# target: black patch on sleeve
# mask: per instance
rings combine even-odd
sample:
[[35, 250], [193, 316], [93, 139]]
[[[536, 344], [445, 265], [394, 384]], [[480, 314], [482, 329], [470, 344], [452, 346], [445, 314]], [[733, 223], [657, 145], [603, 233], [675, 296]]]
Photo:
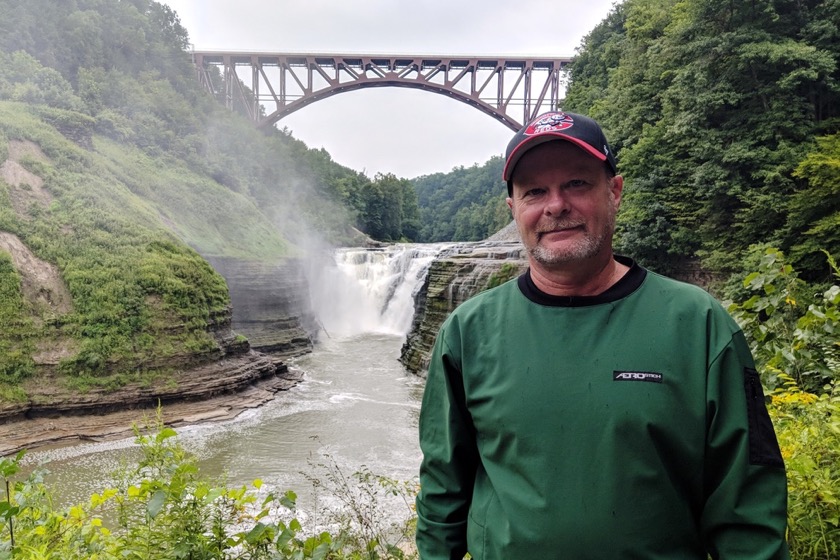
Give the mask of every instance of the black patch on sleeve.
[[745, 368], [744, 375], [748, 420], [749, 454], [750, 464], [783, 468], [784, 464], [771, 420], [765, 404], [763, 391], [758, 373], [755, 369]]

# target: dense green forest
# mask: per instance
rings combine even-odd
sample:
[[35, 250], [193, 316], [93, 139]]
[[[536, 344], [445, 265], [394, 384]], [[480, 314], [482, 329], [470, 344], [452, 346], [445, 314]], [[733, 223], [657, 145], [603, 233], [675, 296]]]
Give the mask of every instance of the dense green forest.
[[768, 243], [782, 248], [806, 278], [825, 281], [831, 275], [822, 250], [840, 256], [840, 30], [840, 2], [835, 0], [735, 2], [712, 0], [628, 0], [616, 6], [610, 15], [587, 36], [570, 70], [570, 82], [563, 108], [589, 114], [601, 122], [613, 144], [626, 185], [619, 226], [619, 248], [655, 269], [670, 273], [695, 260], [717, 275], [740, 271], [745, 250], [754, 243]]
[[437, 173], [412, 180], [419, 204], [421, 224], [417, 240], [422, 242], [457, 241], [472, 241], [484, 239], [511, 222], [510, 212], [505, 202], [506, 187], [501, 178], [504, 161], [502, 157], [495, 157], [482, 165], [475, 165], [469, 168], [459, 167], [447, 173]]

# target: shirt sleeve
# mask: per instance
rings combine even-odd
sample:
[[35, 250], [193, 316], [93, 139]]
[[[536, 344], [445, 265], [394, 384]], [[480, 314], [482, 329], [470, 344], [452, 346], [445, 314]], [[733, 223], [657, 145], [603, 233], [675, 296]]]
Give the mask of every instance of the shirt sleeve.
[[452, 333], [453, 328], [445, 325], [440, 331], [431, 356], [419, 420], [420, 444], [423, 455], [420, 471], [420, 491], [416, 500], [417, 522], [416, 541], [420, 560], [462, 560], [467, 550], [467, 522], [478, 462], [475, 432], [466, 403], [464, 387], [458, 355], [452, 351], [448, 340], [458, 340]]
[[700, 522], [707, 548], [714, 559], [731, 560], [789, 560], [789, 554], [785, 538], [787, 517], [787, 490], [785, 469], [773, 427], [766, 409], [762, 387], [743, 333], [739, 331], [734, 334], [730, 343], [711, 361], [707, 387], [707, 436], [704, 469], [705, 502]]

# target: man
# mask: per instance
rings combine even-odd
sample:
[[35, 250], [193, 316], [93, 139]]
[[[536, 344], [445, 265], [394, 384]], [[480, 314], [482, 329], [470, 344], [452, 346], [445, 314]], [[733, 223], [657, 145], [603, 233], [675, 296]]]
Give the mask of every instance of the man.
[[421, 560], [461, 559], [467, 550], [475, 560], [593, 559], [706, 560], [707, 555], [726, 560], [786, 559], [786, 482], [784, 468], [754, 364], [742, 332], [718, 303], [703, 290], [657, 275], [612, 252], [612, 235], [624, 183], [599, 124], [585, 116], [555, 112], [540, 116], [517, 133], [508, 146], [503, 177], [508, 185], [508, 203], [528, 254], [529, 270], [516, 280], [478, 295], [461, 305], [441, 327], [431, 359], [420, 417], [420, 443], [424, 454], [417, 505], [417, 544]]

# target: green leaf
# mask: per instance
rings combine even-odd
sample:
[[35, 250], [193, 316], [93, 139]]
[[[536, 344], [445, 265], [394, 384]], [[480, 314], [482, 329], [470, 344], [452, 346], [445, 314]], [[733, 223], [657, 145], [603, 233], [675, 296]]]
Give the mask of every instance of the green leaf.
[[297, 496], [293, 491], [288, 491], [278, 500], [282, 505], [290, 509], [295, 509]]
[[313, 549], [312, 560], [324, 560], [328, 555], [331, 551], [332, 547], [330, 542], [323, 542]]
[[256, 544], [261, 541], [266, 532], [267, 527], [264, 523], [259, 522], [249, 531], [245, 538], [248, 543], [252, 544]]
[[164, 490], [157, 490], [152, 496], [148, 503], [147, 508], [148, 513], [151, 518], [155, 518], [160, 512], [166, 502], [167, 494]]
[[176, 436], [177, 432], [172, 428], [166, 427], [159, 431], [156, 436], [156, 441], [161, 442], [169, 438]]
[[17, 473], [20, 468], [20, 462], [25, 454], [25, 450], [20, 450], [13, 459], [0, 459], [0, 475], [4, 478], [9, 478]]

